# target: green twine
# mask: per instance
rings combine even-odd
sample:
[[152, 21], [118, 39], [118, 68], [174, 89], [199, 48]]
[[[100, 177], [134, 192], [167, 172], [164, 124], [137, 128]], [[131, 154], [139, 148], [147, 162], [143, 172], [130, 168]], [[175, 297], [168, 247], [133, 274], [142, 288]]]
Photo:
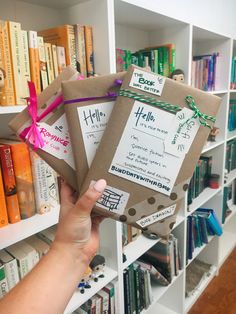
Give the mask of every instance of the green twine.
[[[153, 105], [159, 108], [173, 113], [177, 113], [178, 111], [182, 110], [182, 106], [170, 104], [152, 97], [126, 89], [120, 89], [118, 93], [119, 96], [127, 97], [136, 100]], [[192, 96], [189, 95], [185, 97], [185, 101], [186, 103], [194, 113], [191, 119], [195, 119], [198, 118], [201, 125], [208, 127], [212, 130], [212, 126], [206, 121], [208, 120], [214, 123], [216, 120], [216, 118], [212, 116], [201, 113], [199, 109], [198, 109], [194, 99]], [[186, 123], [189, 119], [185, 122]]]

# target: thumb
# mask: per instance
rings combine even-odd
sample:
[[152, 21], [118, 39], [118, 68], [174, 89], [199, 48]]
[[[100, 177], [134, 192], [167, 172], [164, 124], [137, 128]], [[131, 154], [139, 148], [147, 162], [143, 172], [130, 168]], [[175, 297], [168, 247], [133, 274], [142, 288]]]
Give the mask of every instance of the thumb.
[[88, 189], [78, 200], [75, 207], [77, 211], [77, 216], [81, 217], [85, 217], [90, 216], [91, 211], [97, 200], [100, 198], [106, 187], [106, 181], [103, 179], [101, 179], [91, 184]]

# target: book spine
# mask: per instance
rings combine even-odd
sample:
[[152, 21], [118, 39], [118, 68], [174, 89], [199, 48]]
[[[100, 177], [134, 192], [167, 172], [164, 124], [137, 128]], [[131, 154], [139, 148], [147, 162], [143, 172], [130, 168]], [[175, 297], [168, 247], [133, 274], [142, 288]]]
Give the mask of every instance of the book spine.
[[16, 181], [17, 193], [19, 202], [21, 217], [22, 219], [26, 219], [34, 215], [36, 211], [35, 206], [34, 190], [32, 176], [31, 165], [29, 151], [28, 146], [24, 143], [17, 144], [12, 144], [11, 149], [13, 165], [15, 173]]
[[15, 258], [11, 258], [13, 259], [11, 260], [5, 264], [4, 265], [9, 290], [13, 288], [19, 281], [19, 275], [18, 271], [17, 262]]
[[52, 48], [50, 43], [46, 43], [43, 45], [45, 45], [45, 49], [46, 59], [47, 67], [48, 81], [50, 85], [53, 81], [55, 77], [54, 76], [53, 64], [52, 55]]
[[58, 68], [57, 53], [56, 45], [52, 45], [52, 57], [53, 63], [54, 75], [55, 79], [57, 77], [59, 73]]
[[64, 47], [60, 46], [56, 46], [57, 53], [58, 67], [58, 72], [61, 73], [66, 67], [65, 49]]
[[69, 52], [70, 64], [75, 70], [76, 68], [76, 51], [75, 40], [75, 36], [74, 27], [72, 25], [68, 25], [68, 30], [67, 28], [68, 34], [68, 42]]
[[41, 91], [40, 74], [40, 70], [39, 51], [38, 45], [37, 32], [35, 31], [30, 31], [28, 32], [29, 48], [30, 66], [31, 78], [35, 85], [36, 91], [39, 94]]
[[37, 37], [38, 43], [39, 54], [40, 72], [41, 86], [41, 90], [44, 90], [48, 85], [47, 68], [46, 57], [45, 53], [45, 49], [43, 37], [39, 36]]
[[5, 197], [3, 182], [1, 167], [0, 168], [0, 228], [8, 224], [8, 220], [7, 209]]
[[7, 280], [4, 268], [4, 265], [0, 263], [0, 299], [6, 295], [8, 291], [9, 291], [8, 286]]
[[9, 105], [15, 105], [16, 103], [14, 90], [13, 77], [13, 72], [10, 51], [10, 42], [9, 38], [7, 22], [3, 21], [0, 20], [0, 60], [0, 74], [3, 83], [1, 84], [0, 93], [0, 105], [4, 106]]
[[31, 81], [30, 68], [29, 53], [28, 40], [28, 36], [27, 31], [23, 30], [21, 30], [22, 48], [22, 56], [23, 74], [24, 81], [23, 85], [24, 89], [23, 91], [24, 97], [29, 97], [29, 93], [27, 81]]
[[85, 77], [87, 76], [86, 56], [85, 45], [85, 39], [84, 30], [84, 26], [82, 25], [77, 24], [76, 26], [75, 24], [75, 36], [76, 54], [76, 67], [78, 72]]
[[92, 27], [87, 25], [84, 26], [86, 52], [86, 56], [87, 72], [87, 76], [89, 77], [94, 75], [95, 74], [94, 65], [94, 59], [93, 42], [93, 36]]
[[24, 90], [24, 86], [25, 82], [23, 72], [23, 63], [22, 65], [23, 57], [23, 52], [21, 36], [21, 27], [20, 23], [13, 22], [9, 21], [8, 23], [8, 27], [10, 42], [10, 48], [12, 65], [13, 71], [14, 87], [16, 100], [16, 104], [19, 105], [26, 105], [27, 103], [26, 99], [23, 98], [25, 97]]
[[8, 216], [10, 224], [11, 223], [15, 223], [21, 220], [20, 215], [19, 203], [18, 201], [16, 189], [16, 185], [15, 176], [12, 159], [10, 147], [6, 145], [2, 145], [1, 147], [0, 145], [0, 156], [2, 169], [2, 173], [4, 186], [6, 200]]

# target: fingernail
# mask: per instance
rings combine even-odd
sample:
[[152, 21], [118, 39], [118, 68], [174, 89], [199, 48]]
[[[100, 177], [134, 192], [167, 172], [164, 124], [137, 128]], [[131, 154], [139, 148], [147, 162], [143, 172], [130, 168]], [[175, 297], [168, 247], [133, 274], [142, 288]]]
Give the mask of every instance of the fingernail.
[[106, 181], [103, 179], [99, 179], [101, 180], [96, 181], [94, 185], [93, 184], [93, 188], [98, 192], [101, 193], [105, 190], [106, 186]]

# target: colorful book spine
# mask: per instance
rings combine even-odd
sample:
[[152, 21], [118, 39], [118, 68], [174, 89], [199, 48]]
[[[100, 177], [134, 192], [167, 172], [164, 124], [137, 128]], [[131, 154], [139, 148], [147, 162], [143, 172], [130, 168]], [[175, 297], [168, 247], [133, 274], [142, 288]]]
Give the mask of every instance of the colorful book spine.
[[88, 77], [93, 76], [94, 76], [95, 72], [94, 65], [94, 56], [93, 37], [93, 33], [92, 26], [85, 25], [84, 28], [85, 39], [86, 55], [87, 74]]
[[0, 96], [0, 105], [2, 106], [11, 105], [11, 106], [16, 104], [15, 93], [14, 94], [13, 72], [11, 59], [10, 46], [10, 42], [7, 22], [5, 21], [0, 20], [0, 75], [1, 79]]
[[44, 90], [48, 85], [47, 67], [46, 56], [45, 51], [45, 47], [43, 37], [39, 36], [37, 37], [38, 41], [39, 56], [40, 70], [40, 76], [41, 86], [41, 90]]
[[31, 76], [31, 80], [34, 82], [37, 94], [38, 94], [41, 92], [40, 73], [40, 68], [39, 53], [37, 33], [36, 31], [29, 31], [28, 33], [29, 47], [30, 67]]
[[0, 299], [6, 295], [8, 291], [9, 291], [8, 286], [7, 280], [4, 267], [3, 263], [0, 262]]
[[5, 197], [3, 182], [1, 167], [0, 168], [0, 228], [8, 224], [8, 220], [7, 209]]
[[78, 72], [85, 77], [87, 77], [86, 55], [85, 45], [85, 41], [84, 26], [79, 24], [77, 24], [73, 27], [75, 27], [75, 37], [76, 55], [76, 67]]
[[2, 169], [2, 173], [4, 185], [5, 195], [6, 199], [7, 209], [9, 221], [11, 223], [15, 223], [21, 220], [19, 204], [17, 195], [16, 186], [15, 176], [12, 159], [10, 146], [8, 145], [0, 145], [0, 157]]
[[23, 30], [21, 30], [22, 48], [22, 52], [23, 52], [22, 56], [23, 74], [23, 82], [24, 89], [23, 91], [24, 97], [28, 97], [29, 96], [28, 83], [26, 82], [31, 81], [30, 68], [29, 54], [28, 39], [28, 35], [27, 31]]
[[4, 268], [7, 280], [9, 290], [11, 290], [19, 281], [20, 280], [19, 275], [17, 263], [16, 259], [4, 250], [0, 250], [0, 261], [4, 264]]
[[16, 180], [17, 193], [19, 202], [21, 217], [22, 219], [26, 219], [32, 216], [36, 213], [35, 202], [33, 182], [32, 175], [30, 158], [28, 146], [24, 143], [15, 143], [10, 145], [11, 149], [12, 157]]

